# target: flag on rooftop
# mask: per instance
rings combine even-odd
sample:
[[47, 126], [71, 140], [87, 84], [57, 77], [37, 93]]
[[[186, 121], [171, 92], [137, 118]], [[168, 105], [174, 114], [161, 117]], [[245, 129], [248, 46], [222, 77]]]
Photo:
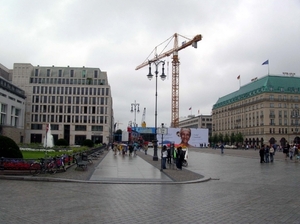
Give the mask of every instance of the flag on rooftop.
[[240, 74], [238, 77], [237, 75], [237, 79], [240, 79]]
[[269, 64], [269, 60], [266, 60], [266, 61], [261, 64], [263, 65], [268, 65]]
[[193, 108], [191, 107], [188, 109], [191, 110]]

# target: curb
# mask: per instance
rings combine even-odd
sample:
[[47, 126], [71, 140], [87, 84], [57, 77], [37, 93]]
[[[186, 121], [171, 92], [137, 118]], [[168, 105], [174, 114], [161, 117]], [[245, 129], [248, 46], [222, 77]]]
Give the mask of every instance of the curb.
[[198, 180], [172, 182], [156, 181], [135, 181], [123, 180], [125, 181], [118, 180], [114, 181], [114, 180], [91, 181], [78, 180], [61, 178], [38, 177], [28, 176], [14, 176], [7, 175], [3, 176], [0, 176], [0, 179], [5, 180], [9, 180], [30, 181], [52, 182], [78, 183], [99, 184], [137, 184], [141, 185], [142, 184], [163, 185], [167, 185], [188, 184], [192, 184], [206, 182], [213, 179], [209, 178], [211, 177], [196, 179]]

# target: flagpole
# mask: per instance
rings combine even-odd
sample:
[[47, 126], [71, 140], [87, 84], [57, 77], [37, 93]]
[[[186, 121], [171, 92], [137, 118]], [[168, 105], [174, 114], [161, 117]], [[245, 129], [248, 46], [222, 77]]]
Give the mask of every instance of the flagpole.
[[241, 87], [241, 76], [239, 79], [239, 87]]
[[269, 63], [270, 65], [269, 61], [268, 59], [268, 77], [270, 73], [269, 72]]

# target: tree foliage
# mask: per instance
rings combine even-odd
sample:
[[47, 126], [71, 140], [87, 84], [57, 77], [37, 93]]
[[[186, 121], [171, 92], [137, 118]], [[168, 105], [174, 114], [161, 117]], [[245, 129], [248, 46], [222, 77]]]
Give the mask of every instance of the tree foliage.
[[21, 152], [19, 147], [11, 138], [4, 136], [0, 136], [0, 157], [13, 158], [23, 158], [22, 152]]
[[58, 139], [56, 142], [56, 146], [68, 146], [69, 145], [67, 141], [68, 140], [62, 139]]
[[82, 144], [82, 146], [94, 147], [92, 146], [94, 146], [94, 142], [93, 141], [89, 139], [85, 139]]

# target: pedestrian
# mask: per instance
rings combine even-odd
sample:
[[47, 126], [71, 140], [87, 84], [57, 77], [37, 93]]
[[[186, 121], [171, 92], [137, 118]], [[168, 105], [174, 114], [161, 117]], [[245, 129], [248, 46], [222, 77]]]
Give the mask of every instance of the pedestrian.
[[167, 149], [167, 148], [164, 144], [162, 151], [162, 169], [166, 169], [166, 162], [168, 154]]
[[289, 156], [290, 146], [288, 142], [287, 145], [284, 149], [283, 152], [285, 154], [285, 158], [286, 160]]
[[222, 155], [224, 152], [224, 144], [222, 142], [220, 146], [221, 152]]
[[131, 156], [133, 151], [133, 147], [131, 143], [129, 146], [129, 156]]
[[138, 155], [137, 154], [137, 149], [138, 151], [137, 146], [138, 145], [134, 145], [133, 149], [134, 151], [134, 156]]
[[167, 151], [167, 163], [170, 164], [171, 164], [171, 148], [168, 148]]
[[261, 147], [259, 150], [260, 159], [260, 163], [264, 163], [265, 162], [264, 159], [264, 147]]
[[299, 158], [299, 148], [298, 150], [299, 145], [297, 146], [296, 147], [294, 151], [295, 162], [298, 162]]
[[145, 155], [147, 155], [148, 145], [145, 145], [144, 147]]
[[264, 150], [265, 154], [265, 162], [268, 163], [269, 163], [269, 158], [270, 148], [267, 144], [265, 147], [265, 152]]
[[113, 147], [114, 155], [118, 155], [117, 154], [118, 149], [116, 144], [115, 143]]
[[294, 153], [295, 149], [295, 145], [292, 147], [290, 147], [289, 153], [289, 157], [291, 161], [293, 158]]
[[176, 160], [176, 164], [177, 170], [182, 170], [182, 162], [183, 158], [182, 153], [183, 155], [182, 150], [182, 148], [180, 147], [177, 148]]
[[270, 162], [273, 163], [274, 156], [275, 152], [275, 150], [273, 146], [272, 144], [269, 152], [270, 154]]

